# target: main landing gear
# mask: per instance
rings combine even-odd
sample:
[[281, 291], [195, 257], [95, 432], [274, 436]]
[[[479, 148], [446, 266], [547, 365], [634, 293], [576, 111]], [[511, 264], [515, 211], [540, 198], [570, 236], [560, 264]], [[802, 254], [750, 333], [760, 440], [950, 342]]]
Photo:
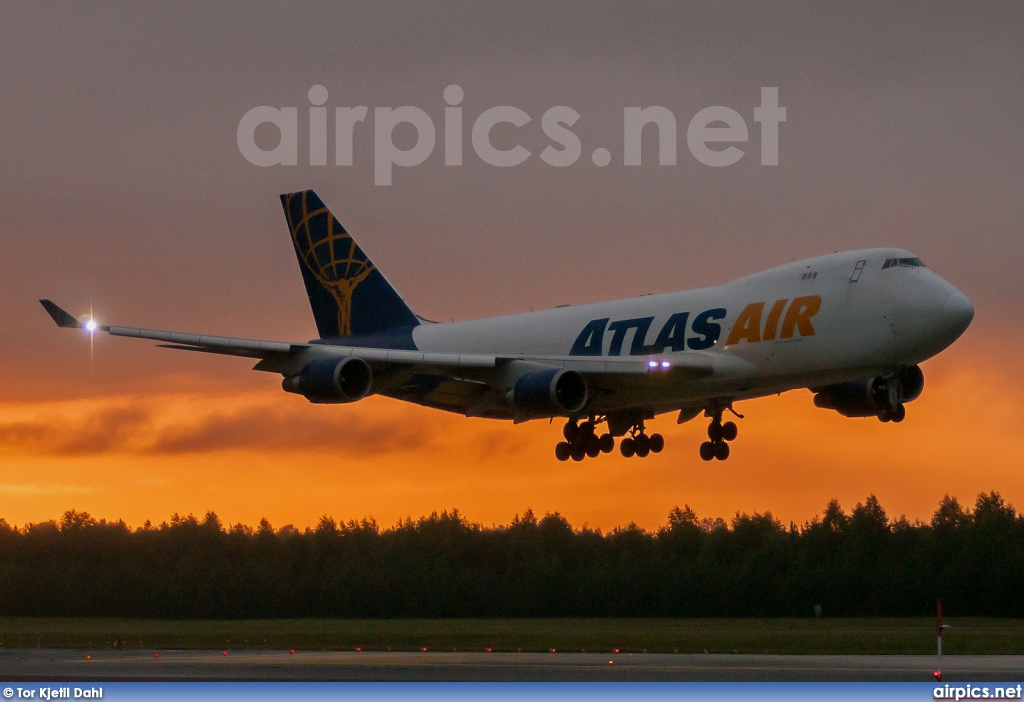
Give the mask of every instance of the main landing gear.
[[[561, 461], [573, 460], [581, 461], [586, 457], [594, 458], [603, 453], [611, 453], [615, 446], [615, 440], [611, 433], [606, 432], [598, 435], [596, 428], [599, 423], [605, 420], [591, 417], [586, 421], [578, 424], [576, 420], [570, 420], [562, 427], [565, 440], [558, 443], [555, 448], [556, 458]], [[645, 457], [651, 453], [659, 453], [664, 449], [665, 441], [661, 434], [656, 433], [649, 436], [644, 432], [643, 421], [630, 428], [628, 436], [624, 437], [620, 443], [620, 451], [624, 457]]]
[[[564, 441], [560, 441], [555, 448], [556, 458], [560, 461], [581, 461], [587, 457], [596, 457], [602, 453], [611, 453], [615, 446], [615, 439], [611, 432], [598, 433], [597, 426], [608, 420], [611, 430], [624, 435], [619, 444], [621, 455], [627, 459], [635, 456], [643, 458], [653, 453], [660, 453], [665, 447], [664, 437], [658, 433], [647, 435], [643, 419], [616, 417], [611, 418], [590, 416], [586, 421], [568, 420], [563, 428]], [[709, 440], [700, 444], [699, 455], [704, 461], [727, 460], [730, 454], [730, 442], [737, 438], [738, 430], [736, 423], [732, 421], [722, 422], [723, 411], [727, 410], [741, 418], [729, 405], [711, 407], [705, 410], [705, 416], [712, 417], [707, 432]], [[892, 421], [900, 421], [893, 416]], [[694, 417], [691, 413], [686, 419]]]
[[624, 458], [636, 457], [645, 458], [651, 453], [659, 453], [664, 449], [665, 443], [663, 436], [659, 433], [655, 433], [648, 436], [646, 432], [642, 421], [631, 429], [628, 436], [624, 437], [620, 443], [620, 451]]
[[665, 450], [665, 437], [659, 434], [652, 434], [648, 437], [642, 422], [633, 427], [630, 431], [630, 435], [626, 437], [618, 444], [618, 448], [625, 458], [636, 456], [640, 458], [645, 458], [652, 453], [659, 453]]
[[699, 448], [699, 454], [702, 460], [709, 461], [716, 459], [722, 461], [726, 460], [730, 454], [730, 447], [728, 442], [735, 440], [738, 434], [738, 427], [733, 421], [722, 422], [722, 411], [720, 410], [714, 414], [711, 422], [708, 427], [708, 434], [709, 440], [702, 443]]
[[574, 420], [570, 420], [563, 426], [563, 434], [565, 441], [559, 442], [555, 448], [556, 458], [561, 461], [565, 461], [571, 458], [575, 461], [581, 461], [586, 457], [594, 458], [603, 453], [610, 453], [614, 448], [614, 439], [610, 433], [605, 433], [598, 436], [596, 430], [597, 420], [592, 417], [587, 421], [579, 424]]

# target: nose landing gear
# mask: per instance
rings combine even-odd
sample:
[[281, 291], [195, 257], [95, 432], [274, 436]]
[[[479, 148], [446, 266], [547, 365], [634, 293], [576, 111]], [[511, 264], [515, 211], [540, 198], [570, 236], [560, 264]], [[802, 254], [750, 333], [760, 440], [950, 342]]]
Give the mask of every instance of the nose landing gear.
[[894, 408], [887, 407], [879, 412], [878, 417], [881, 422], [893, 422], [898, 423], [903, 421], [906, 416], [906, 410], [904, 405], [901, 403]]
[[898, 423], [904, 420], [906, 416], [906, 410], [903, 402], [904, 398], [904, 390], [898, 374], [884, 381], [877, 381], [872, 388], [872, 396], [877, 406], [881, 407], [877, 416], [881, 422], [893, 422]]

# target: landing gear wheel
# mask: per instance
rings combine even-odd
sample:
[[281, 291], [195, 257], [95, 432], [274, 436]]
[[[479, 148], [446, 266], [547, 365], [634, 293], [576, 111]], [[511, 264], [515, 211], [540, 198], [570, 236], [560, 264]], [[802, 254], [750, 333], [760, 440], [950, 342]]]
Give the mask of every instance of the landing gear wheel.
[[613, 451], [615, 444], [614, 437], [609, 433], [605, 433], [599, 438], [600, 451], [604, 453], [609, 453]]
[[709, 441], [706, 441], [701, 444], [699, 448], [699, 454], [702, 460], [707, 461], [713, 460], [715, 456], [715, 444]]
[[700, 447], [700, 455], [703, 460], [710, 461], [715, 459], [723, 461], [730, 456], [730, 447], [727, 442], [735, 440], [738, 434], [738, 426], [732, 421], [722, 422], [722, 411], [727, 410], [731, 411], [739, 418], [743, 417], [731, 409], [731, 404], [726, 406], [713, 407], [705, 410], [706, 416], [713, 417], [706, 431], [710, 441], [702, 443]]
[[724, 441], [714, 444], [714, 458], [720, 461], [725, 461], [730, 456], [730, 449], [729, 444]]
[[563, 428], [563, 436], [568, 443], [572, 443], [576, 438], [580, 429], [578, 425], [572, 421], [568, 421]]
[[901, 422], [905, 419], [906, 415], [905, 405], [901, 404], [896, 407], [896, 409], [892, 416], [892, 421], [897, 423]]
[[635, 443], [633, 439], [629, 437], [625, 437], [620, 443], [620, 451], [623, 457], [630, 458], [635, 455], [636, 451]]
[[571, 447], [569, 443], [563, 441], [557, 443], [555, 449], [555, 455], [558, 461], [566, 461], [570, 458], [571, 452]]
[[888, 409], [883, 409], [878, 415], [879, 420], [884, 423], [888, 422], [892, 420]]
[[634, 438], [636, 455], [641, 458], [644, 458], [648, 456], [650, 452], [650, 440], [648, 436], [644, 434], [640, 434]]
[[660, 453], [664, 449], [665, 443], [663, 436], [659, 433], [655, 433], [650, 436], [650, 450], [654, 453]]
[[585, 447], [582, 445], [574, 444], [571, 449], [571, 457], [573, 460], [578, 462], [583, 460], [586, 456]]
[[601, 447], [600, 440], [592, 433], [587, 436], [585, 454], [591, 458], [595, 458], [601, 453]]

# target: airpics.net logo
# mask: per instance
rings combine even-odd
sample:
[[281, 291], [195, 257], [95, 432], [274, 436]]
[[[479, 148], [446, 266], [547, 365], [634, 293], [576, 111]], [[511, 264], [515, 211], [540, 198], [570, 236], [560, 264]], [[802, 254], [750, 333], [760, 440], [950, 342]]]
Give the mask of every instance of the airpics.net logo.
[[[395, 167], [410, 168], [425, 163], [434, 151], [438, 140], [436, 124], [427, 111], [415, 106], [373, 108], [374, 184], [391, 186]], [[299, 165], [299, 107], [257, 106], [245, 113], [237, 127], [237, 148], [249, 163], [260, 167]], [[737, 163], [746, 153], [739, 145], [749, 144], [748, 123], [740, 112], [725, 106], [709, 106], [695, 113], [686, 127], [686, 142], [691, 156], [704, 166], [725, 167]], [[644, 134], [656, 133], [659, 166], [677, 165], [677, 119], [671, 110], [661, 106], [623, 108], [622, 166], [642, 166], [642, 141]], [[511, 148], [497, 148], [492, 141], [492, 131], [498, 124], [510, 124], [519, 130], [534, 121], [530, 115], [520, 108], [506, 105], [486, 109], [472, 120], [469, 139], [476, 158], [487, 165], [504, 168], [522, 165], [535, 155], [518, 143]], [[537, 155], [542, 162], [553, 167], [567, 167], [579, 162], [584, 147], [572, 128], [582, 116], [569, 106], [552, 106], [540, 118], [540, 129], [551, 142]], [[786, 108], [778, 106], [778, 87], [761, 87], [761, 104], [753, 108], [753, 122], [760, 124], [760, 165], [779, 165], [779, 124], [786, 121]], [[445, 166], [461, 166], [464, 162], [465, 117], [462, 106], [465, 91], [457, 84], [444, 89], [443, 145]], [[327, 107], [328, 89], [316, 84], [308, 90], [308, 166], [327, 166], [328, 160], [329, 111]], [[366, 121], [371, 111], [365, 106], [333, 108], [334, 166], [352, 166], [357, 126]], [[257, 142], [257, 130], [265, 124], [277, 129], [277, 146], [264, 150]], [[406, 150], [395, 145], [395, 129], [404, 124], [415, 129], [415, 143]], [[601, 146], [589, 154], [596, 167], [606, 167], [614, 161], [611, 150]]]

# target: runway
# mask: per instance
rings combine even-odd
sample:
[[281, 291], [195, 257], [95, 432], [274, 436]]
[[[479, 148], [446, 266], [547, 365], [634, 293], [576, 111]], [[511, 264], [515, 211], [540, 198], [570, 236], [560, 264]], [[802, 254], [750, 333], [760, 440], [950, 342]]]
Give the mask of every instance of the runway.
[[[931, 682], [935, 656], [911, 656], [691, 654], [653, 654], [437, 652], [259, 651], [206, 651], [135, 650], [123, 652], [58, 649], [1, 649], [0, 654], [0, 679], [12, 681], [131, 681], [150, 680], [187, 681], [607, 681], [901, 681]], [[947, 656], [944, 660], [944, 681], [1019, 681], [1024, 679], [1024, 656]]]

